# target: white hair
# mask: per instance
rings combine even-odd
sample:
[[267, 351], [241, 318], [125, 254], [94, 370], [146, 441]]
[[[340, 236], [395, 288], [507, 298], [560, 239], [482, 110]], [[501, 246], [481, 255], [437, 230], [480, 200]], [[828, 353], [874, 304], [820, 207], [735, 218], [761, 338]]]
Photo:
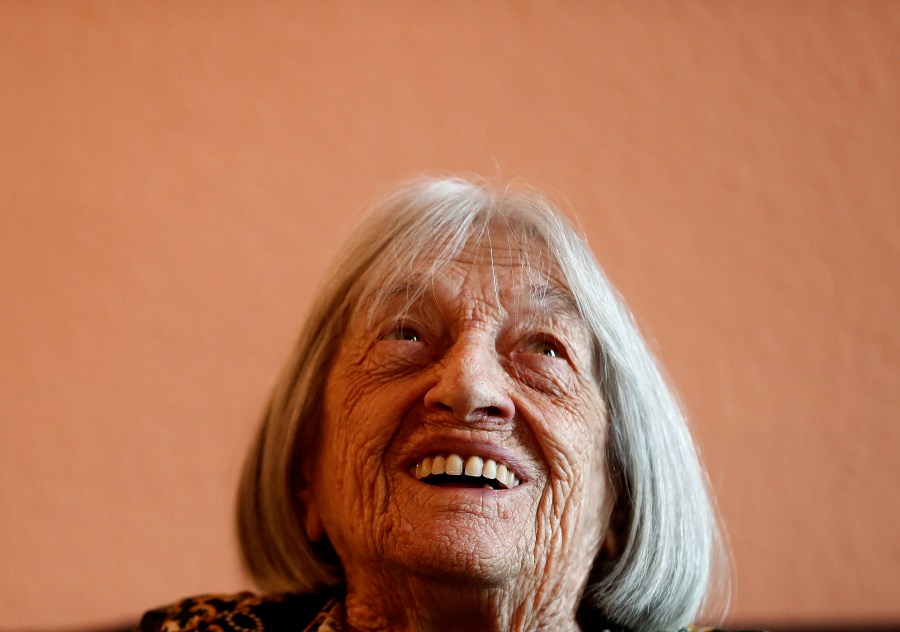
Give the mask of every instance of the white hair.
[[598, 559], [582, 600], [582, 609], [597, 611], [610, 621], [639, 630], [675, 630], [694, 619], [703, 606], [708, 616], [716, 605], [724, 609], [728, 588], [728, 559], [704, 472], [681, 410], [626, 307], [594, 259], [584, 240], [541, 194], [528, 188], [494, 188], [484, 183], [456, 178], [420, 178], [400, 188], [383, 200], [347, 244], [322, 289], [265, 410], [260, 431], [245, 464], [238, 499], [238, 532], [245, 565], [261, 589], [273, 591], [316, 592], [344, 582], [334, 551], [312, 544], [306, 537], [302, 504], [298, 500], [305, 464], [317, 444], [326, 379], [348, 321], [356, 311], [378, 304], [412, 270], [434, 275], [467, 244], [482, 237], [492, 223], [502, 222], [522, 244], [541, 247], [557, 267], [594, 341], [598, 382], [609, 410], [610, 431], [606, 458], [617, 497], [618, 552], [613, 559]]

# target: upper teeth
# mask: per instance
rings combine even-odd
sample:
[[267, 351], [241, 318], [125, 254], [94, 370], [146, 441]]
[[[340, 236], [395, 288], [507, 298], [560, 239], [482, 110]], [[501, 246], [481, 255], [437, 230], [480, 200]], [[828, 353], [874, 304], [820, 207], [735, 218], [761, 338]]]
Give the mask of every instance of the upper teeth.
[[456, 476], [464, 474], [471, 477], [481, 477], [497, 481], [504, 488], [510, 489], [520, 484], [520, 479], [504, 464], [499, 464], [491, 459], [484, 459], [478, 456], [470, 456], [465, 461], [457, 454], [451, 454], [447, 456], [442, 455], [428, 456], [414, 466], [414, 477], [420, 480], [432, 475], [438, 475], [443, 474]]

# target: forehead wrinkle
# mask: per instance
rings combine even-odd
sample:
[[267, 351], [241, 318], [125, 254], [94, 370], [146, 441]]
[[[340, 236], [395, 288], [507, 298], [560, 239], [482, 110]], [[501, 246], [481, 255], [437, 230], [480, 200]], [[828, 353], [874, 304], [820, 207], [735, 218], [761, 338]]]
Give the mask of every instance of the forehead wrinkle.
[[[494, 235], [489, 224], [478, 226], [474, 233], [459, 248], [430, 257], [415, 257], [416, 269], [411, 265], [405, 272], [397, 271], [386, 280], [386, 286], [373, 287], [362, 300], [372, 325], [387, 309], [394, 315], [402, 315], [417, 305], [421, 306], [426, 295], [430, 292], [432, 299], [429, 303], [443, 311], [437, 283], [450, 268], [457, 268], [465, 278], [479, 267], [489, 266], [489, 296], [482, 296], [485, 308], [489, 303], [523, 316], [528, 312], [541, 318], [560, 316], [566, 319], [581, 320], [581, 312], [575, 299], [565, 284], [561, 284], [552, 272], [559, 271], [554, 258], [546, 249], [546, 244], [501, 224], [499, 235]], [[503, 287], [502, 277], [506, 276], [505, 271], [520, 270], [523, 276], [513, 283], [519, 288], [512, 292]]]

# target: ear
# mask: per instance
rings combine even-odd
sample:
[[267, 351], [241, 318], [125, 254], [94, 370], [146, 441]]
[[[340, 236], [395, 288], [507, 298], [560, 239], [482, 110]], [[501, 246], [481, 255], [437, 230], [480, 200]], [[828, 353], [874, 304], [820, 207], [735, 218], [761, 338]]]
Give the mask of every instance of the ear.
[[323, 539], [324, 529], [314, 497], [309, 487], [304, 487], [298, 494], [300, 502], [304, 509], [305, 521], [304, 525], [306, 534], [309, 540], [313, 543], [318, 543]]
[[607, 530], [600, 547], [600, 555], [607, 560], [616, 560], [619, 554], [619, 543], [614, 529], [610, 526]]
[[627, 520], [627, 514], [625, 510], [617, 500], [614, 505], [607, 524], [607, 529], [600, 547], [601, 554], [608, 560], [616, 560], [622, 552], [624, 541], [626, 536]]

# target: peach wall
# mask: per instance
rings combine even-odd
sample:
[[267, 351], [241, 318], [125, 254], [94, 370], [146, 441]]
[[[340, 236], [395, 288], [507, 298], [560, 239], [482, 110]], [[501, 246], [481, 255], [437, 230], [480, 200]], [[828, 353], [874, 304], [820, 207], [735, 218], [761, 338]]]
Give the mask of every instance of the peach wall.
[[660, 353], [692, 417], [732, 539], [738, 577], [732, 622], [900, 621], [899, 428], [900, 136], [900, 4], [889, 2], [496, 2], [195, 2], [7, 2], [0, 5], [0, 399], [0, 625], [7, 629], [110, 624], [187, 593], [244, 588], [233, 548], [230, 513], [237, 471], [267, 389], [286, 354], [323, 268], [375, 190], [412, 172], [459, 171], [521, 177], [568, 197], [595, 249]]

